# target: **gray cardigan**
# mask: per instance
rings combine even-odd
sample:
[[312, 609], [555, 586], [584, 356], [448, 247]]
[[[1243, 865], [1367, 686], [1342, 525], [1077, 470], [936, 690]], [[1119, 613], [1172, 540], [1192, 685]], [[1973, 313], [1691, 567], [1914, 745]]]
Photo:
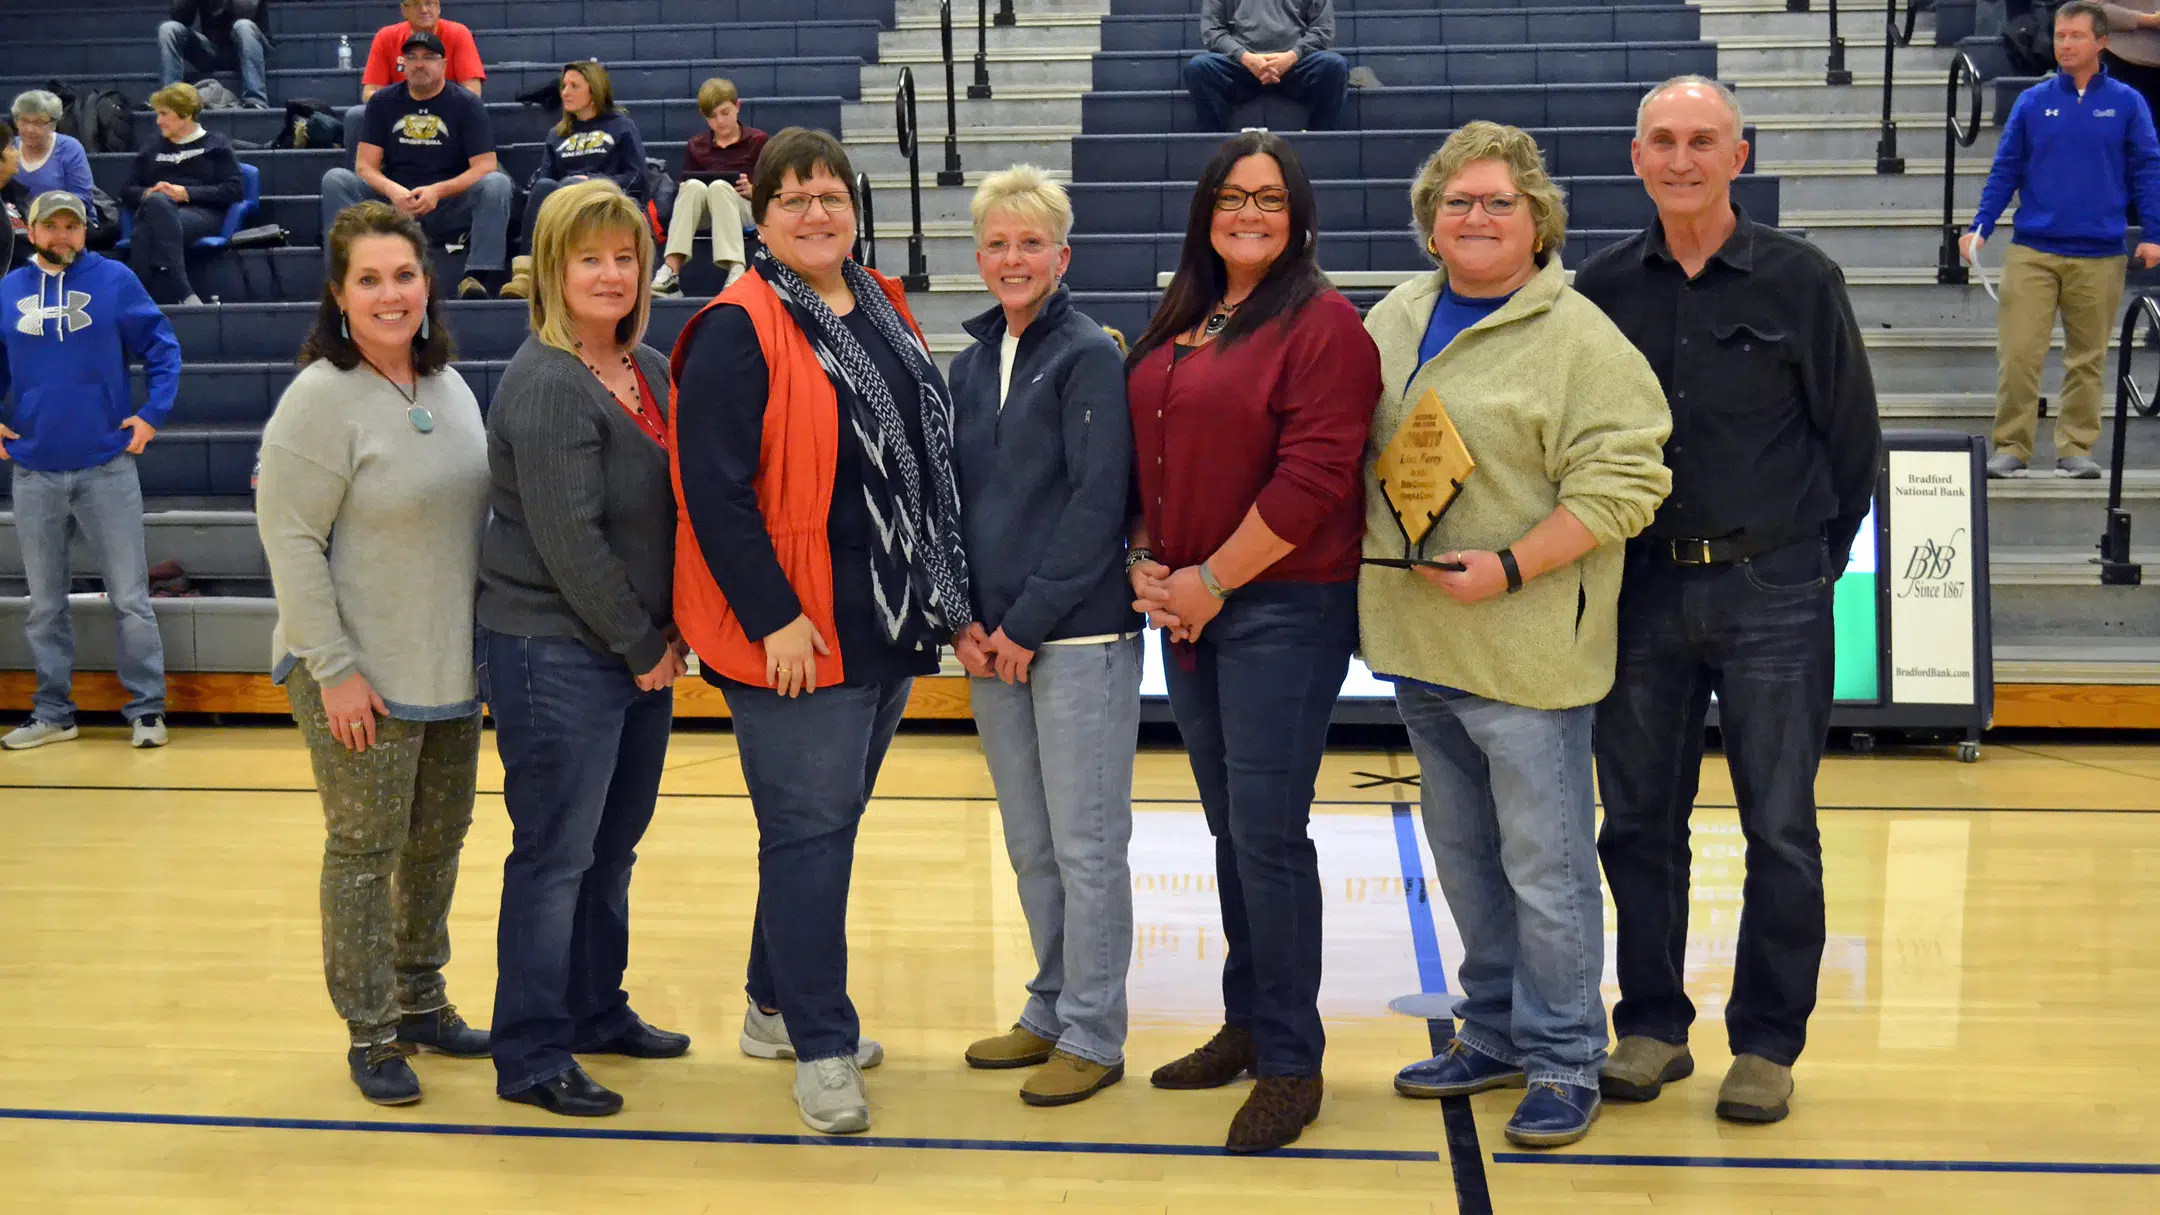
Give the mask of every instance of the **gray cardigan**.
[[[633, 674], [646, 673], [664, 658], [672, 616], [672, 581], [676, 512], [668, 456], [576, 356], [529, 337], [506, 369], [488, 412], [486, 431], [493, 506], [481, 548], [477, 618], [489, 630], [513, 636], [577, 638], [596, 651], [618, 655]], [[634, 353], [661, 414], [667, 417], [669, 366], [662, 354], [641, 344]]]

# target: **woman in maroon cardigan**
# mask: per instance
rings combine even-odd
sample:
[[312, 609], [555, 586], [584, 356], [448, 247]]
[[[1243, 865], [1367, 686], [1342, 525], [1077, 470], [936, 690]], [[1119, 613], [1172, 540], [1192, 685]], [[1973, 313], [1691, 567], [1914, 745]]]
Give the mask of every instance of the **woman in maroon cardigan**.
[[1200, 177], [1177, 272], [1163, 302], [1127, 360], [1141, 510], [1127, 562], [1138, 605], [1162, 631], [1169, 693], [1213, 836], [1227, 954], [1223, 979], [1226, 1024], [1206, 1045], [1154, 1073], [1157, 1088], [1222, 1087], [1249, 1070], [1258, 1082], [1229, 1129], [1230, 1151], [1267, 1151], [1293, 1142], [1320, 1111], [1324, 1036], [1317, 1007], [1321, 976], [1321, 890], [1307, 821], [1332, 709], [1357, 639], [1355, 588], [1363, 529], [1360, 463], [1380, 385], [1380, 358], [1353, 305], [1329, 287], [1317, 264], [1314, 192], [1288, 143], [1257, 130], [1225, 141]]

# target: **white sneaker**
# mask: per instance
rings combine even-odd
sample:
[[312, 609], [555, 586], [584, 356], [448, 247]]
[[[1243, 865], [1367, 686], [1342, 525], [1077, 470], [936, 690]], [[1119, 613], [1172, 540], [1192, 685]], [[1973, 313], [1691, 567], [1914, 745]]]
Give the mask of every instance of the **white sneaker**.
[[54, 743], [76, 740], [79, 729], [73, 724], [62, 726], [33, 718], [0, 739], [0, 748], [11, 750], [27, 750]]
[[856, 1133], [869, 1130], [870, 1121], [862, 1070], [853, 1059], [829, 1058], [796, 1065], [795, 1092], [802, 1121], [813, 1129], [826, 1134]]
[[[795, 1060], [797, 1056], [781, 1014], [766, 1014], [751, 1000], [747, 1008], [739, 1041], [740, 1049], [748, 1056], [770, 1060]], [[875, 1068], [882, 1062], [884, 1055], [880, 1043], [866, 1038], [859, 1038], [856, 1061], [861, 1069]]]
[[654, 275], [652, 287], [655, 295], [672, 296], [681, 294], [678, 272], [663, 262]]
[[132, 747], [139, 749], [159, 748], [168, 744], [168, 732], [162, 715], [153, 715], [138, 719], [133, 723], [131, 742]]
[[718, 264], [723, 273], [723, 290], [733, 285], [746, 271], [746, 267], [740, 263], [728, 262]]

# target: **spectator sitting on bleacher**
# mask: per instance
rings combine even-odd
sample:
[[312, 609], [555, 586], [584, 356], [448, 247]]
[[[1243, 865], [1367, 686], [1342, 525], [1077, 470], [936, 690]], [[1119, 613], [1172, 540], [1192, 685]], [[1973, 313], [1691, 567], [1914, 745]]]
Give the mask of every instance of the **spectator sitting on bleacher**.
[[244, 197], [244, 183], [230, 140], [203, 128], [196, 119], [203, 107], [195, 87], [181, 82], [159, 90], [149, 99], [161, 139], [137, 153], [133, 177], [122, 189], [120, 203], [135, 214], [130, 263], [158, 304], [200, 304], [186, 274], [186, 251], [197, 239], [220, 231], [227, 209]]
[[[530, 252], [540, 209], [548, 197], [563, 185], [598, 178], [613, 181], [642, 211], [647, 192], [643, 143], [635, 122], [614, 101], [607, 69], [595, 61], [579, 61], [566, 65], [559, 84], [563, 116], [546, 141], [540, 165], [528, 187], [521, 245]], [[505, 298], [528, 298], [530, 274], [515, 273], [501, 292]]]
[[374, 37], [363, 74], [361, 99], [364, 104], [381, 90], [407, 79], [403, 57], [411, 36], [416, 33], [431, 34], [441, 41], [441, 53], [447, 60], [447, 77], [477, 97], [482, 94], [485, 72], [471, 29], [458, 22], [442, 19], [442, 0], [401, 0], [402, 21], [381, 28]]
[[182, 82], [190, 68], [208, 72], [235, 70], [242, 81], [242, 108], [269, 109], [266, 79], [266, 57], [270, 42], [264, 27], [266, 0], [170, 0], [170, 18], [159, 28], [160, 88]]
[[740, 95], [730, 80], [713, 77], [700, 86], [697, 101], [709, 129], [687, 141], [679, 190], [668, 226], [664, 265], [655, 273], [654, 290], [659, 295], [681, 295], [679, 275], [692, 250], [696, 232], [711, 215], [713, 261], [723, 270], [723, 289], [742, 274], [746, 263], [743, 233], [751, 225], [750, 200], [757, 163], [769, 138], [766, 132], [740, 124]]
[[1231, 110], [1273, 88], [1308, 108], [1307, 130], [1335, 130], [1346, 97], [1350, 68], [1343, 56], [1330, 50], [1335, 31], [1333, 0], [1204, 0], [1201, 21], [1204, 52], [1189, 60], [1182, 75], [1206, 130], [1229, 131]]
[[20, 152], [14, 141], [14, 127], [5, 119], [0, 117], [0, 275], [15, 267], [15, 255], [19, 248], [27, 248], [27, 241], [17, 242], [18, 226], [26, 230], [30, 196], [25, 193], [19, 172]]
[[49, 91], [33, 90], [18, 95], [10, 106], [21, 152], [15, 178], [30, 198], [52, 190], [63, 190], [81, 199], [94, 218], [93, 196], [95, 189], [87, 153], [76, 137], [56, 133], [56, 124], [64, 109], [58, 97]]
[[327, 233], [345, 208], [368, 199], [383, 199], [417, 220], [430, 237], [438, 241], [461, 231], [470, 231], [467, 273], [457, 289], [460, 298], [486, 298], [488, 277], [499, 276], [506, 262], [509, 217], [515, 186], [500, 169], [486, 109], [474, 93], [447, 85], [443, 42], [434, 33], [414, 32], [401, 47], [407, 80], [376, 92], [365, 106], [354, 169], [333, 168], [324, 175], [322, 186], [322, 229]]

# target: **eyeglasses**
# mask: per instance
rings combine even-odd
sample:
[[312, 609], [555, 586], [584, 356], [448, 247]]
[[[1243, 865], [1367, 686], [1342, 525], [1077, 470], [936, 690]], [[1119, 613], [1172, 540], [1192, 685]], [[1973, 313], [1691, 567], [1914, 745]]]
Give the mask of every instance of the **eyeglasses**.
[[992, 241], [979, 246], [979, 253], [994, 258], [1001, 258], [1015, 248], [1024, 257], [1037, 257], [1052, 251], [1060, 246], [1036, 237], [1028, 237], [1014, 244], [1001, 240]]
[[25, 115], [14, 119], [17, 129], [35, 128], [49, 130], [54, 129], [55, 123], [52, 118], [41, 115]]
[[1217, 189], [1214, 200], [1214, 209], [1223, 212], [1236, 212], [1244, 209], [1248, 200], [1262, 212], [1274, 213], [1286, 210], [1290, 201], [1289, 191], [1284, 187], [1264, 187], [1256, 191], [1249, 191], [1233, 186], [1224, 186]]
[[1523, 195], [1513, 192], [1500, 192], [1483, 195], [1452, 194], [1443, 196], [1440, 202], [1439, 209], [1442, 214], [1456, 218], [1467, 217], [1475, 207], [1481, 205], [1488, 216], [1502, 218], [1513, 214], [1522, 203]]
[[851, 213], [853, 208], [852, 196], [846, 193], [832, 193], [817, 195], [802, 193], [775, 194], [773, 201], [784, 211], [798, 215], [807, 213], [812, 202], [817, 202], [828, 215], [837, 216]]

